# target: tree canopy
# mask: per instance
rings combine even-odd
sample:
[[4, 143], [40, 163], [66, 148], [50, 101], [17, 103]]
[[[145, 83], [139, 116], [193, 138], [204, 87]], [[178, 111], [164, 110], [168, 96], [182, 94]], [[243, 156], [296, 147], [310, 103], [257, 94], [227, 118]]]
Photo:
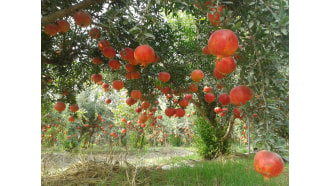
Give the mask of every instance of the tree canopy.
[[[157, 106], [156, 101], [161, 97], [167, 96], [167, 107], [180, 108], [179, 101], [183, 99], [186, 94], [193, 94], [191, 100], [201, 117], [215, 129], [220, 146], [229, 138], [234, 120], [233, 111], [237, 106], [232, 104], [226, 106], [221, 104], [217, 98], [222, 94], [229, 94], [232, 89], [242, 84], [253, 90], [253, 98], [240, 108], [244, 111], [249, 122], [254, 123], [260, 137], [254, 141], [263, 143], [269, 148], [278, 150], [278, 142], [284, 139], [288, 140], [288, 114], [289, 50], [289, 40], [288, 29], [289, 25], [288, 0], [243, 0], [222, 1], [188, 0], [183, 1], [169, 0], [119, 0], [108, 1], [106, 0], [60, 1], [42, 0], [41, 5], [41, 88], [42, 112], [46, 115], [56, 102], [61, 101], [71, 105], [77, 103], [77, 95], [95, 83], [91, 80], [92, 74], [102, 74], [102, 82], [97, 82], [101, 87], [103, 83], [108, 83], [114, 97], [117, 92], [112, 85], [115, 80], [122, 81], [127, 92], [127, 98], [131, 96], [132, 90], [141, 90], [142, 97], [135, 105], [141, 106], [142, 101], [150, 101], [150, 108]], [[210, 37], [216, 30], [230, 29], [238, 38], [239, 46], [233, 57], [237, 66], [234, 71], [219, 78], [215, 78], [216, 61], [219, 57], [203, 53], [203, 47], [207, 47]], [[128, 72], [125, 66], [136, 62], [124, 60], [120, 52], [127, 48], [134, 50], [141, 45], [151, 46], [155, 53], [155, 60], [148, 64], [141, 63], [133, 65], [135, 70]], [[60, 25], [58, 21], [63, 19], [69, 23], [70, 28], [67, 32], [61, 33], [49, 34], [45, 27], [51, 24]], [[82, 10], [90, 15], [92, 22], [87, 26], [79, 26], [74, 18], [75, 14]], [[100, 47], [100, 41], [108, 41], [116, 53], [113, 57], [106, 57]], [[215, 101], [209, 103], [205, 98], [204, 86], [212, 87], [212, 92], [215, 96]], [[204, 73], [204, 77], [199, 83], [192, 80], [191, 73], [198, 69]], [[166, 72], [170, 74], [170, 80], [162, 83], [158, 78], [159, 72]], [[216, 106], [229, 110], [221, 116], [213, 111]], [[120, 65], [119, 69], [110, 68], [109, 61], [116, 59]], [[97, 65], [92, 62], [97, 56], [102, 61]], [[100, 38], [93, 34], [94, 27], [100, 32]], [[194, 84], [198, 89], [195, 93], [188, 88]], [[133, 78], [133, 72], [138, 72], [140, 78]], [[219, 151], [226, 153], [225, 149], [219, 147]], [[105, 88], [105, 93], [109, 91]]]

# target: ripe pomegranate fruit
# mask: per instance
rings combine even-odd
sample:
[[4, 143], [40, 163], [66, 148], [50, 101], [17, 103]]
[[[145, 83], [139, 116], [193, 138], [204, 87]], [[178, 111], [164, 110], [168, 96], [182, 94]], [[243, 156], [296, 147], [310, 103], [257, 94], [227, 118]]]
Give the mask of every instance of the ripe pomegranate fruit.
[[58, 24], [49, 24], [45, 26], [44, 31], [44, 32], [50, 36], [53, 36], [57, 34], [59, 30], [58, 26], [56, 25]]
[[171, 90], [170, 87], [167, 86], [163, 88], [162, 87], [161, 92], [164, 94], [169, 94], [170, 90]]
[[125, 68], [127, 72], [134, 72], [135, 71], [135, 67], [129, 63], [125, 65]]
[[114, 89], [116, 89], [118, 91], [122, 89], [124, 87], [124, 83], [122, 81], [118, 80], [114, 80], [113, 83], [113, 85], [112, 85]]
[[155, 53], [153, 48], [147, 45], [141, 45], [137, 47], [134, 52], [134, 59], [143, 64], [148, 64], [153, 63], [153, 62], [155, 58]]
[[142, 112], [142, 108], [140, 107], [138, 107], [134, 110], [138, 113]]
[[191, 73], [191, 76], [192, 80], [198, 82], [204, 78], [204, 74], [202, 70], [197, 70], [199, 69], [195, 70]]
[[92, 20], [92, 19], [89, 13], [83, 10], [81, 10], [79, 11], [74, 14], [74, 18], [75, 22], [77, 25], [82, 27], [86, 27], [91, 24]]
[[281, 156], [276, 153], [264, 150], [257, 152], [254, 158], [254, 167], [257, 172], [263, 176], [266, 181], [268, 181], [270, 178], [279, 176], [283, 171], [284, 167], [284, 163], [281, 157]]
[[116, 70], [120, 68], [120, 64], [117, 60], [113, 59], [111, 60], [110, 60], [108, 64], [109, 66], [112, 70]]
[[181, 108], [177, 108], [176, 110], [175, 108], [175, 115], [180, 118], [184, 116], [185, 116], [185, 110]]
[[104, 48], [109, 47], [111, 46], [109, 42], [106, 40], [100, 40], [98, 44], [98, 47], [102, 52]]
[[111, 47], [105, 47], [102, 51], [103, 55], [108, 58], [112, 58], [115, 57], [116, 53], [115, 49]]
[[170, 107], [171, 108], [167, 108], [165, 111], [165, 114], [169, 117], [173, 116], [175, 113], [175, 109]]
[[93, 82], [94, 81], [96, 83], [102, 81], [102, 75], [98, 74], [93, 74], [91, 78]]
[[253, 95], [253, 91], [248, 87], [243, 85], [241, 85], [234, 88], [230, 91], [230, 99], [233, 104], [239, 106], [245, 105], [251, 98], [252, 100]]
[[225, 29], [221, 29], [214, 32], [213, 32], [208, 41], [208, 48], [211, 53], [212, 54], [220, 58], [234, 55], [238, 47], [238, 39], [234, 32], [230, 31], [232, 30]]
[[207, 47], [206, 45], [205, 48], [204, 46], [202, 50], [205, 55], [210, 55], [211, 54], [208, 48]]
[[96, 28], [91, 28], [89, 32], [89, 35], [92, 39], [96, 39], [100, 38], [101, 34], [100, 30]]
[[223, 14], [223, 10], [224, 6], [218, 5], [217, 10], [217, 11], [215, 10], [217, 9], [213, 8], [212, 9], [213, 12], [216, 11], [215, 13], [207, 13], [208, 20], [212, 23], [210, 24], [214, 26], [219, 26], [221, 22], [220, 20], [220, 16]]
[[219, 61], [220, 60], [216, 60], [216, 65], [215, 69], [222, 74], [225, 75], [232, 73], [236, 68], [236, 63], [233, 57], [224, 57]]
[[212, 91], [212, 87], [205, 86], [204, 89], [205, 94], [206, 93], [210, 93]]
[[96, 57], [92, 59], [93, 64], [98, 65], [100, 65], [102, 63], [100, 58], [98, 57]]
[[110, 104], [111, 103], [111, 99], [107, 98], [105, 101], [106, 104]]
[[221, 94], [219, 97], [219, 102], [223, 105], [229, 105], [230, 103], [230, 96], [227, 94]]
[[198, 85], [193, 83], [189, 86], [189, 91], [192, 92], [197, 92], [198, 90]]
[[71, 115], [68, 119], [68, 121], [72, 123], [73, 122], [75, 121], [75, 118], [72, 116]]
[[56, 110], [60, 113], [65, 110], [66, 107], [65, 103], [61, 102], [57, 102], [54, 106], [55, 110]]
[[134, 60], [134, 53], [133, 49], [127, 47], [125, 48], [124, 49], [120, 51], [121, 58], [124, 60], [129, 61]]
[[216, 67], [213, 72], [214, 77], [216, 77], [216, 79], [220, 79], [225, 78], [225, 76], [221, 74], [217, 69], [216, 71]]
[[132, 90], [131, 95], [132, 98], [136, 99], [140, 99], [142, 95], [141, 91], [139, 90]]
[[214, 110], [214, 112], [218, 113], [222, 111], [223, 110], [219, 107], [215, 107]]
[[61, 33], [65, 33], [69, 31], [70, 29], [70, 24], [65, 20], [59, 20], [56, 22], [58, 26], [58, 31]]
[[179, 105], [182, 107], [186, 108], [188, 106], [189, 102], [188, 100], [184, 98], [183, 100], [182, 98], [179, 102]]
[[106, 89], [109, 88], [109, 84], [107, 83], [103, 83], [102, 86], [102, 88]]
[[185, 97], [185, 99], [189, 100], [188, 101], [192, 99], [192, 95], [190, 94], [186, 94]]
[[141, 107], [144, 109], [148, 109], [150, 107], [150, 103], [148, 101], [144, 101], [141, 103]]
[[126, 104], [130, 106], [136, 103], [136, 100], [132, 98], [128, 98], [127, 100], [126, 98]]
[[74, 104], [70, 106], [70, 110], [73, 112], [75, 112], [79, 110], [79, 106], [76, 104]]
[[145, 114], [141, 114], [139, 117], [139, 121], [142, 123], [144, 123], [148, 120], [148, 116]]
[[170, 79], [170, 74], [166, 72], [160, 72], [158, 76], [158, 79], [162, 82], [168, 82]]
[[245, 115], [244, 111], [242, 114], [242, 110], [240, 108], [236, 107], [233, 111], [235, 119], [236, 118], [243, 119], [243, 118]]
[[206, 93], [204, 97], [205, 101], [209, 103], [209, 104], [215, 101], [215, 95], [212, 93]]
[[134, 80], [139, 79], [141, 75], [140, 72], [136, 71], [131, 73], [131, 78]]

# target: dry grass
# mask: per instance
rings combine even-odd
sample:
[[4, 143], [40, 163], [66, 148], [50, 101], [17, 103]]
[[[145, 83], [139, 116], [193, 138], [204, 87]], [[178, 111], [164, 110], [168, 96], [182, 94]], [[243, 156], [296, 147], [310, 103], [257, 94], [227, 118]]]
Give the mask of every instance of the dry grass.
[[[63, 170], [51, 171], [45, 171], [48, 169], [44, 169], [42, 176], [42, 185], [104, 185], [145, 185], [149, 179], [146, 175], [148, 175], [149, 171], [147, 168], [138, 168], [129, 163], [125, 160], [123, 154], [119, 156], [114, 156], [109, 154], [105, 161], [97, 161], [93, 156], [85, 157], [80, 157], [78, 161], [72, 164], [67, 168]], [[48, 165], [52, 165], [49, 162]]]

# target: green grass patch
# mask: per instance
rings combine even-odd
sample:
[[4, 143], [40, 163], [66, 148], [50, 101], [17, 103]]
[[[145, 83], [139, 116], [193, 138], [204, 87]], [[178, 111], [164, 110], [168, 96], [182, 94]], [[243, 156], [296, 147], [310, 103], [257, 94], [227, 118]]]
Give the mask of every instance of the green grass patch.
[[[236, 158], [231, 160], [213, 161], [205, 161], [196, 163], [194, 167], [187, 166], [183, 166], [178, 168], [174, 168], [166, 171], [159, 171], [151, 175], [152, 185], [215, 185], [246, 186], [267, 185], [264, 181], [264, 177], [256, 172], [253, 166], [253, 160], [254, 156], [250, 156], [249, 158]], [[287, 163], [284, 170], [284, 172], [278, 177], [270, 179], [269, 185], [289, 185], [289, 167]]]

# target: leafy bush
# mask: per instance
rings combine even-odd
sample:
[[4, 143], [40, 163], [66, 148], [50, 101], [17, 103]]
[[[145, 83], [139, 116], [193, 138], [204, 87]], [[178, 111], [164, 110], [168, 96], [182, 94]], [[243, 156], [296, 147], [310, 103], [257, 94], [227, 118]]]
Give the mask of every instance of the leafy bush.
[[197, 117], [197, 119], [193, 122], [195, 122], [197, 131], [197, 135], [195, 135], [195, 143], [197, 150], [197, 151], [203, 158], [208, 159], [212, 159], [218, 156], [222, 149], [227, 149], [229, 145], [228, 141], [223, 141], [218, 137], [222, 137], [225, 131], [220, 130], [219, 128], [215, 128], [201, 117]]
[[172, 134], [171, 134], [169, 138], [169, 141], [172, 146], [174, 146], [178, 147], [183, 145], [183, 141], [181, 136], [180, 135]]

